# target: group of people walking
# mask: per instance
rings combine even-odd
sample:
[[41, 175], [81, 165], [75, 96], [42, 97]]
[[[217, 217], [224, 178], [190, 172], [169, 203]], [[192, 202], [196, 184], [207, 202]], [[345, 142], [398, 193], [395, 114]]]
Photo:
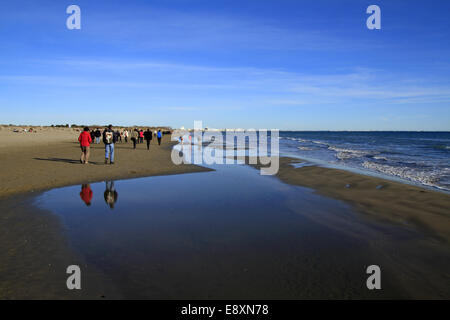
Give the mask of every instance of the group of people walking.
[[150, 143], [153, 138], [153, 134], [157, 139], [159, 146], [163, 135], [161, 129], [153, 132], [148, 129], [145, 131], [141, 129], [134, 129], [131, 133], [126, 129], [119, 132], [118, 130], [114, 131], [111, 125], [107, 126], [104, 130], [102, 134], [98, 128], [91, 131], [87, 126], [80, 134], [78, 140], [80, 144], [82, 152], [81, 154], [80, 161], [83, 164], [89, 164], [90, 144], [94, 142], [99, 145], [101, 136], [105, 147], [105, 164], [109, 163], [114, 164], [115, 143], [125, 141], [126, 144], [130, 136], [133, 143], [133, 148], [136, 149], [136, 144], [144, 143], [144, 139], [147, 144], [147, 150], [150, 150]]
[[159, 146], [161, 143], [161, 141], [163, 133], [162, 134], [161, 130], [156, 131], [156, 130], [153, 132], [148, 129], [145, 132], [141, 129], [134, 129], [131, 136], [131, 139], [133, 143], [133, 148], [136, 149], [136, 145], [139, 144], [144, 143], [144, 139], [145, 140], [147, 145], [147, 149], [149, 150], [151, 141], [154, 135], [157, 139], [158, 143]]

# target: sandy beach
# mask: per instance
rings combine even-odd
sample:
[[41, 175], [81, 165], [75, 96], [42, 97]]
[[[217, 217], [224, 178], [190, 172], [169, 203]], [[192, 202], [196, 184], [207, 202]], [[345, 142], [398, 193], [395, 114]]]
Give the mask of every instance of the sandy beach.
[[[34, 192], [62, 186], [114, 179], [121, 179], [146, 176], [174, 174], [193, 172], [207, 171], [208, 169], [193, 165], [176, 165], [171, 162], [170, 151], [175, 142], [170, 142], [170, 136], [164, 135], [160, 147], [154, 137], [149, 152], [144, 144], [138, 145], [137, 149], [133, 150], [131, 142], [116, 144], [116, 162], [113, 166], [104, 164], [105, 149], [103, 143], [91, 145], [90, 164], [82, 165], [79, 160], [81, 152], [77, 141], [80, 129], [41, 127], [34, 127], [34, 132], [24, 132], [23, 129], [28, 127], [2, 127], [0, 131], [0, 161], [2, 168], [0, 175], [0, 197], [27, 192]], [[20, 130], [20, 132], [13, 132], [13, 130]]]
[[146, 309], [169, 318], [259, 318], [282, 319], [301, 314], [305, 300], [450, 300], [450, 119], [449, 96], [450, 2], [406, 1], [273, 1], [81, 1], [77, 3], [20, 0], [5, 2], [0, 13], [2, 36], [0, 87], [0, 300], [157, 300]]
[[[170, 151], [175, 142], [170, 142], [170, 136], [164, 136], [160, 147], [153, 139], [149, 152], [143, 144], [133, 151], [131, 142], [116, 144], [116, 162], [113, 166], [104, 164], [104, 143], [91, 145], [90, 165], [79, 164], [78, 129], [65, 128], [35, 127], [33, 132], [23, 132], [23, 127], [2, 127], [0, 131], [0, 160], [2, 164], [0, 175], [0, 197], [29, 192], [35, 192], [63, 186], [114, 179], [123, 179], [148, 176], [207, 171], [211, 170], [200, 166], [186, 164], [178, 165], [173, 164], [170, 158]], [[322, 195], [347, 202], [369, 218], [397, 223], [409, 227], [417, 228], [439, 240], [448, 242], [450, 238], [450, 198], [448, 194], [402, 183], [341, 170], [314, 166], [296, 167], [291, 164], [301, 164], [302, 160], [284, 157], [280, 159], [280, 170], [276, 176], [286, 183], [310, 188]], [[12, 132], [18, 128], [22, 132]]]
[[[64, 234], [62, 225], [60, 220], [50, 212], [38, 208], [32, 204], [32, 197], [19, 195], [2, 200], [0, 206], [1, 215], [0, 220], [0, 299], [100, 299], [104, 298], [104, 292], [108, 292], [108, 298], [119, 298], [120, 295], [108, 279], [92, 266], [88, 266], [82, 257], [73, 250]], [[69, 291], [63, 285], [67, 278], [65, 273], [66, 267], [72, 264], [76, 264], [90, 271], [86, 273], [87, 280], [82, 292], [77, 290]]]
[[144, 144], [140, 144], [134, 151], [131, 142], [116, 144], [116, 162], [113, 166], [104, 164], [104, 143], [91, 145], [90, 164], [84, 165], [79, 162], [80, 151], [78, 140], [79, 130], [68, 128], [33, 127], [33, 132], [24, 132], [25, 127], [7, 127], [0, 128], [0, 161], [2, 168], [0, 175], [1, 222], [0, 227], [0, 274], [8, 276], [1, 281], [0, 290], [0, 298], [17, 299], [29, 299], [39, 297], [43, 299], [80, 298], [105, 298], [100, 292], [108, 292], [108, 299], [121, 297], [107, 280], [95, 270], [91, 270], [87, 286], [82, 293], [65, 289], [59, 285], [65, 282], [66, 275], [62, 272], [67, 266], [76, 262], [79, 266], [85, 266], [85, 262], [72, 251], [62, 232], [61, 222], [49, 212], [37, 208], [30, 203], [30, 196], [51, 188], [110, 179], [123, 179], [135, 177], [176, 174], [207, 171], [208, 169], [193, 165], [174, 165], [170, 158], [170, 151], [173, 144], [168, 136], [163, 137], [160, 147], [154, 138], [149, 152]]
[[[450, 232], [450, 196], [445, 193], [346, 171], [315, 166], [298, 166], [303, 160], [285, 157], [280, 159], [280, 170], [275, 177], [263, 177], [247, 166], [224, 167], [217, 171], [194, 165], [174, 165], [169, 157], [173, 143], [166, 135], [159, 147], [154, 139], [149, 152], [143, 144], [133, 151], [131, 143], [116, 143], [116, 164], [104, 165], [104, 144], [92, 145], [90, 165], [79, 163], [78, 131], [70, 128], [38, 128], [36, 132], [12, 132], [13, 128], [7, 127], [0, 130], [0, 159], [3, 169], [0, 174], [0, 275], [6, 275], [0, 285], [0, 299], [100, 299], [135, 298], [151, 299], [196, 298], [285, 298], [444, 298], [449, 295], [445, 282]], [[365, 283], [364, 266], [376, 261], [388, 275], [382, 292], [370, 292], [360, 285]], [[65, 286], [66, 273], [62, 272], [71, 263], [81, 266], [85, 275], [83, 291], [68, 291]], [[117, 180], [120, 207], [112, 210], [104, 204], [104, 180]], [[80, 184], [92, 183], [95, 195], [92, 208], [80, 201]], [[147, 179], [130, 179], [153, 176]]]

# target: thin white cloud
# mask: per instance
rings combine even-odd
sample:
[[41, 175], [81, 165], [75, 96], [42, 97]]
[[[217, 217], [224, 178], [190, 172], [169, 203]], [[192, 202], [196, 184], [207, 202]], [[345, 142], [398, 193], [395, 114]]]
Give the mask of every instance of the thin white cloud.
[[30, 65], [37, 65], [44, 70], [52, 71], [57, 76], [41, 75], [0, 75], [0, 82], [8, 84], [21, 84], [54, 86], [147, 89], [157, 90], [161, 88], [168, 90], [173, 89], [178, 94], [192, 100], [192, 93], [209, 90], [216, 95], [227, 95], [238, 99], [251, 99], [255, 105], [303, 106], [324, 103], [340, 103], [357, 99], [364, 100], [380, 101], [391, 104], [422, 103], [429, 101], [450, 101], [450, 85], [444, 81], [409, 78], [389, 72], [364, 68], [357, 68], [334, 74], [307, 74], [277, 69], [246, 67], [222, 67], [182, 64], [157, 61], [136, 61], [85, 59], [61, 59], [53, 60], [30, 61]]

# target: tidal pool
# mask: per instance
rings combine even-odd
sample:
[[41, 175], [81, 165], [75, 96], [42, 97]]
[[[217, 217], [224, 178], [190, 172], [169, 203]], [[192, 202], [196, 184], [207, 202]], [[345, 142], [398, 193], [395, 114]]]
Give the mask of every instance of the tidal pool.
[[[449, 297], [448, 282], [448, 252], [418, 233], [400, 226], [373, 221], [355, 211], [347, 204], [315, 194], [313, 190], [284, 184], [274, 177], [260, 175], [259, 171], [244, 165], [222, 166], [210, 172], [103, 182], [50, 190], [35, 198], [34, 204], [41, 209], [49, 210], [60, 219], [64, 234], [73, 250], [111, 282], [123, 298], [152, 299], [291, 299], [314, 298], [368, 298]], [[366, 268], [370, 265], [377, 265], [381, 267], [382, 290], [368, 290]], [[108, 299], [109, 292], [103, 294]]]

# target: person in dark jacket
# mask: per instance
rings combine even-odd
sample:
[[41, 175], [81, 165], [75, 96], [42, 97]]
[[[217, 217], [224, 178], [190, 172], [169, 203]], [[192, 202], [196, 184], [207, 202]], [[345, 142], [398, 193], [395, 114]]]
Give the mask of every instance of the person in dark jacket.
[[95, 134], [95, 143], [98, 144], [100, 143], [100, 139], [102, 135], [101, 131], [97, 128], [95, 131], [94, 136]]
[[151, 133], [150, 129], [147, 129], [144, 133], [144, 138], [146, 141], [147, 145], [147, 149], [149, 150], [151, 139], [152, 141], [152, 131]]
[[115, 141], [118, 142], [122, 142], [121, 140], [120, 133], [117, 129], [115, 132], [114, 130]]
[[113, 130], [112, 129], [112, 125], [110, 125], [105, 129], [103, 133], [103, 141], [105, 145], [105, 164], [109, 163], [108, 162], [108, 157], [111, 165], [114, 164], [114, 145], [117, 141], [116, 137]]

